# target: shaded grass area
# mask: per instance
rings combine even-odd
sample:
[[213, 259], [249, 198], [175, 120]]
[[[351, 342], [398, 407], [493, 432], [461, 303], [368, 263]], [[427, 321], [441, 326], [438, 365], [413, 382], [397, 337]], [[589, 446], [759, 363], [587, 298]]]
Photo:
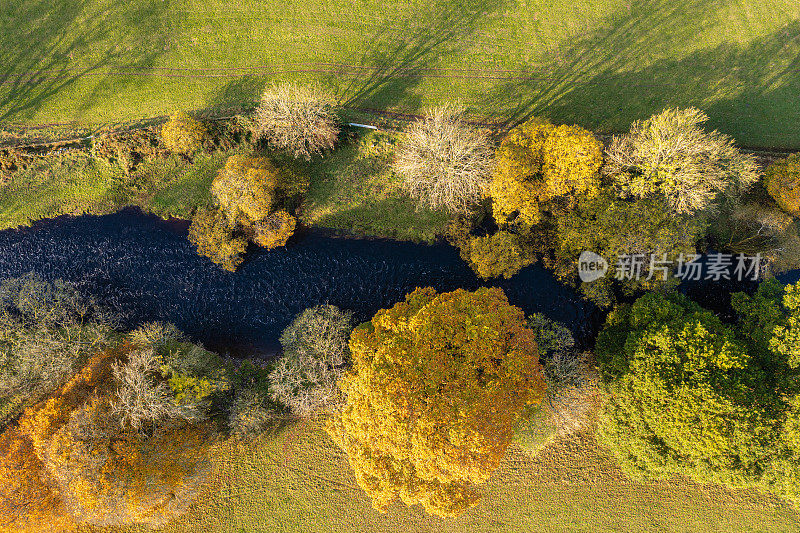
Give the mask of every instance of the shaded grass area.
[[794, 0], [581, 0], [573, 3], [556, 0], [421, 0], [344, 2], [333, 0], [178, 0], [117, 2], [106, 0], [66, 3], [20, 0], [0, 14], [0, 121], [29, 123], [77, 121], [97, 123], [161, 115], [174, 111], [253, 101], [268, 80], [316, 81], [330, 88], [349, 109], [367, 108], [416, 113], [426, 106], [461, 98], [477, 117], [513, 123], [535, 113], [603, 132], [624, 131], [633, 119], [645, 118], [667, 106], [697, 105], [709, 113], [713, 125], [748, 146], [800, 148], [800, 108], [795, 103], [800, 87], [800, 5]]
[[144, 162], [130, 175], [126, 175], [119, 167], [94, 158], [86, 152], [75, 151], [43, 158], [24, 171], [17, 172], [8, 184], [0, 186], [0, 230], [27, 225], [34, 221], [61, 215], [108, 214], [127, 206], [137, 206], [148, 212], [164, 217], [189, 218], [196, 206], [211, 202], [210, 183], [223, 164], [228, 153], [199, 154], [191, 164], [176, 156], [163, 160]]
[[308, 225], [340, 230], [361, 235], [431, 243], [443, 234], [451, 217], [447, 212], [421, 207], [403, 191], [401, 178], [393, 173], [390, 167], [397, 135], [386, 132], [370, 132], [359, 137], [353, 136], [348, 143], [329, 156], [308, 167], [307, 171], [311, 178], [311, 186], [302, 210], [301, 220]]
[[373, 510], [366, 496], [357, 486], [346, 457], [330, 440], [317, 420], [290, 427], [276, 436], [265, 436], [248, 443], [227, 442], [218, 449], [217, 464], [209, 487], [188, 514], [165, 528], [167, 532], [341, 532], [404, 532], [479, 533], [534, 531], [587, 532], [686, 532], [690, 531], [749, 532], [796, 531], [800, 526], [800, 515], [793, 507], [767, 495], [748, 491], [735, 491], [681, 481], [638, 483], [625, 478], [608, 455], [598, 447], [590, 436], [580, 435], [551, 444], [534, 459], [513, 447], [484, 489], [481, 504], [456, 520], [428, 516], [420, 509], [394, 504], [385, 515]]

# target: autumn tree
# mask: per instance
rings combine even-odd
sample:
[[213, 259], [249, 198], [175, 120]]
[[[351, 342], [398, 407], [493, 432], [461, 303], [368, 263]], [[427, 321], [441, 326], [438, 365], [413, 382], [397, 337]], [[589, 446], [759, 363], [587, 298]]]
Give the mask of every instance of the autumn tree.
[[785, 158], [780, 159], [770, 164], [765, 171], [764, 182], [769, 193], [782, 209], [788, 213], [795, 216], [800, 216], [800, 154], [793, 154]]
[[184, 112], [175, 112], [163, 126], [161, 131], [161, 135], [165, 146], [171, 151], [182, 154], [191, 154], [198, 151], [202, 148], [202, 144], [208, 132], [204, 124], [198, 120]]
[[336, 106], [332, 97], [317, 86], [302, 86], [292, 83], [269, 86], [262, 95], [260, 103], [254, 114], [253, 128], [256, 135], [266, 140], [272, 147], [285, 150], [294, 157], [309, 160], [312, 155], [318, 155], [334, 147], [339, 135], [339, 129], [335, 116]]
[[416, 290], [392, 308], [379, 311], [371, 321], [355, 329], [349, 342], [354, 365], [339, 384], [347, 399], [343, 410], [328, 423], [329, 434], [347, 453], [359, 484], [370, 496], [376, 509], [384, 510], [398, 498], [408, 505], [421, 504], [427, 512], [443, 516], [459, 515], [478, 500], [472, 486], [486, 481], [494, 471], [512, 440], [514, 426], [524, 408], [541, 401], [545, 387], [533, 334], [525, 325], [523, 311], [509, 304], [501, 288], [481, 288], [472, 293], [462, 290], [441, 294], [427, 287]]
[[675, 473], [688, 475], [700, 481], [740, 484], [753, 472], [758, 472], [768, 460], [771, 421], [768, 406], [753, 397], [763, 375], [751, 362], [750, 356], [731, 328], [721, 322], [718, 317], [679, 294], [664, 295], [652, 293], [642, 297], [631, 306], [623, 306], [612, 313], [597, 342], [597, 356], [606, 379], [611, 397], [601, 416], [599, 431], [601, 442], [613, 450], [626, 470], [635, 474], [660, 477]]
[[470, 236], [468, 243], [468, 262], [473, 269], [483, 280], [502, 276], [508, 280], [521, 269], [534, 263], [535, 257], [517, 234], [505, 230], [501, 230], [493, 235], [480, 237]]
[[590, 132], [577, 126], [555, 126], [546, 120], [535, 118], [509, 131], [496, 152], [496, 170], [490, 186], [494, 214], [499, 223], [517, 221], [529, 225], [538, 223], [547, 204], [559, 198], [569, 200], [573, 197], [592, 195], [600, 186], [598, 171], [602, 163], [602, 145]]
[[76, 522], [100, 526], [126, 525], [135, 523], [159, 526], [183, 512], [193, 500], [210, 470], [209, 450], [216, 438], [215, 423], [208, 421], [188, 421], [182, 416], [162, 420], [160, 424], [136, 428], [114, 405], [125, 392], [126, 384], [118, 380], [120, 366], [127, 367], [138, 350], [151, 349], [163, 357], [164, 365], [150, 374], [149, 379], [155, 380], [160, 372], [174, 404], [181, 404], [180, 395], [186, 389], [170, 379], [176, 359], [186, 361], [197, 358], [197, 354], [179, 345], [176, 353], [174, 344], [140, 346], [126, 342], [93, 356], [83, 369], [45, 401], [26, 410], [19, 422], [20, 432], [29, 439], [33, 450], [41, 465], [41, 475]]
[[800, 500], [800, 439], [800, 362], [798, 350], [800, 335], [800, 283], [784, 287], [773, 280], [762, 284], [754, 295], [734, 294], [731, 302], [739, 317], [737, 324], [725, 324], [715, 315], [679, 294], [647, 294], [631, 305], [621, 306], [611, 314], [597, 341], [597, 355], [609, 396], [599, 421], [600, 440], [616, 454], [626, 471], [644, 477], [667, 477], [674, 474], [687, 475], [700, 482], [718, 482], [737, 487], [746, 486], [760, 487], [795, 501]]
[[224, 167], [213, 181], [211, 187], [212, 195], [222, 211], [233, 225], [240, 223], [243, 219], [251, 222], [260, 220], [266, 217], [271, 213], [275, 200], [275, 192], [278, 182], [278, 171], [268, 158], [237, 155], [233, 155], [228, 158]]
[[[612, 191], [604, 190], [596, 196], [580, 200], [573, 209], [561, 213], [555, 220], [554, 266], [557, 277], [574, 283], [577, 279], [577, 261], [581, 253], [588, 250], [598, 254], [607, 260], [612, 269], [611, 274], [600, 280], [581, 285], [581, 290], [599, 305], [610, 305], [614, 299], [614, 286], [628, 292], [675, 282], [674, 270], [681, 253], [687, 262], [696, 251], [697, 241], [705, 234], [706, 222], [700, 217], [677, 216], [663, 209], [662, 203], [655, 199], [644, 199], [632, 201], [617, 198]], [[632, 274], [630, 279], [613, 280], [615, 265], [625, 255], [632, 261], [636, 255], [641, 264], [639, 280]], [[667, 259], [666, 280], [663, 271], [655, 271], [649, 280], [649, 264], [654, 255], [656, 259]]]
[[307, 309], [297, 316], [290, 325], [285, 328], [280, 337], [283, 352], [269, 376], [271, 397], [290, 408], [296, 416], [307, 417], [321, 410], [328, 410], [337, 406], [341, 398], [336, 383], [343, 374], [350, 357], [348, 342], [352, 326], [352, 313], [330, 305], [321, 305]]
[[34, 399], [58, 387], [78, 368], [83, 364], [92, 352], [105, 346], [110, 342], [116, 319], [110, 312], [91, 298], [84, 296], [72, 285], [61, 280], [47, 281], [35, 274], [30, 273], [17, 278], [7, 278], [0, 283], [0, 395]]
[[267, 249], [271, 249], [284, 246], [294, 233], [298, 220], [286, 211], [281, 210], [253, 223], [250, 227], [253, 233], [252, 239], [254, 243]]
[[198, 254], [207, 257], [229, 271], [235, 271], [243, 259], [243, 255], [247, 247], [247, 240], [236, 233], [236, 229], [229, 219], [219, 208], [198, 208], [189, 227], [189, 240], [197, 249]]
[[716, 131], [706, 132], [702, 126], [708, 119], [707, 115], [695, 108], [682, 109], [668, 109], [643, 121], [633, 122], [629, 133], [615, 137], [606, 151], [605, 174], [613, 178], [625, 194], [640, 198], [654, 195], [662, 198], [671, 210], [679, 214], [694, 213], [713, 205], [720, 194], [734, 194], [746, 189], [759, 178], [758, 168], [754, 157], [740, 152], [731, 138]]
[[453, 212], [466, 213], [484, 197], [491, 175], [493, 164], [489, 141], [487, 134], [467, 124], [463, 117], [464, 111], [463, 107], [447, 105], [429, 110], [423, 119], [416, 121], [405, 133], [405, 137], [398, 147], [394, 166], [397, 173], [403, 177], [406, 188], [413, 197], [419, 199], [421, 203], [432, 208], [443, 208]]

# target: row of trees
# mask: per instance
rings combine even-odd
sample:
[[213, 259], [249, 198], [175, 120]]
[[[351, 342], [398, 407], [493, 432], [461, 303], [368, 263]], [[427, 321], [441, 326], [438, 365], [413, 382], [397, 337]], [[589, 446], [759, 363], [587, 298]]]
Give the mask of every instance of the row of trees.
[[[702, 240], [739, 253], [761, 253], [772, 272], [791, 268], [800, 258], [800, 233], [793, 215], [798, 214], [799, 160], [796, 155], [775, 162], [766, 169], [763, 182], [755, 158], [738, 150], [728, 136], [702, 128], [708, 117], [697, 109], [668, 109], [646, 120], [634, 122], [629, 133], [614, 137], [606, 148], [592, 133], [577, 126], [557, 126], [536, 117], [508, 132], [495, 151], [490, 149], [489, 138], [464, 120], [461, 110], [442, 108], [413, 125], [398, 151], [396, 170], [404, 176], [409, 191], [423, 202], [462, 214], [450, 232], [450, 240], [481, 277], [511, 276], [540, 257], [562, 280], [577, 283], [577, 258], [584, 249], [596, 252], [614, 264], [620, 256], [639, 254], [678, 257], [680, 253], [694, 253]], [[634, 280], [617, 283], [606, 280], [581, 287], [585, 294], [602, 305], [612, 304], [617, 287], [628, 293], [653, 287], [653, 282]], [[497, 230], [489, 234], [471, 234], [483, 198], [489, 199]], [[447, 152], [439, 147], [462, 146], [465, 139], [480, 140], [482, 148]]]

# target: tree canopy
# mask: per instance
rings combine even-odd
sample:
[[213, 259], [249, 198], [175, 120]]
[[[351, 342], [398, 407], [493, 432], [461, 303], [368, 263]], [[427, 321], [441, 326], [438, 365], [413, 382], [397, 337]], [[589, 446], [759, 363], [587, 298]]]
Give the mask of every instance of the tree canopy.
[[680, 294], [647, 293], [632, 305], [619, 306], [610, 316], [597, 341], [597, 356], [610, 397], [599, 420], [599, 439], [616, 454], [626, 471], [643, 476], [663, 477], [672, 474], [687, 475], [701, 482], [720, 482], [734, 486], [760, 486], [791, 498], [798, 498], [800, 459], [797, 448], [799, 385], [796, 359], [798, 326], [797, 285], [784, 288], [775, 282], [766, 282], [754, 296], [735, 294], [732, 302], [739, 315], [739, 323], [729, 325]]
[[348, 454], [358, 483], [372, 497], [374, 507], [384, 511], [397, 497], [408, 505], [420, 504], [430, 513], [446, 516], [458, 515], [478, 500], [472, 486], [486, 481], [498, 465], [512, 439], [514, 426], [523, 409], [542, 400], [545, 386], [533, 332], [525, 327], [523, 311], [510, 305], [500, 288], [481, 288], [472, 293], [461, 289], [441, 295], [429, 287], [415, 291], [391, 308], [379, 311], [371, 321], [355, 329], [349, 342], [354, 365], [339, 384], [348, 401], [340, 413], [329, 422], [329, 433]]
[[590, 195], [600, 188], [599, 172], [602, 162], [602, 145], [590, 132], [577, 126], [556, 126], [542, 119], [534, 118], [510, 131], [503, 140], [496, 153], [497, 168], [490, 187], [495, 218], [501, 223], [519, 218], [522, 223], [530, 225], [538, 223], [547, 204], [555, 199], [570, 196]]
[[721, 193], [735, 193], [747, 188], [759, 178], [755, 157], [739, 152], [731, 138], [716, 131], [706, 132], [702, 127], [709, 117], [696, 108], [677, 109], [666, 110], [645, 120], [634, 122], [628, 134], [615, 137], [606, 151], [606, 165], [603, 172], [615, 179], [625, 193], [637, 197], [660, 196], [675, 213], [694, 213], [712, 205]]

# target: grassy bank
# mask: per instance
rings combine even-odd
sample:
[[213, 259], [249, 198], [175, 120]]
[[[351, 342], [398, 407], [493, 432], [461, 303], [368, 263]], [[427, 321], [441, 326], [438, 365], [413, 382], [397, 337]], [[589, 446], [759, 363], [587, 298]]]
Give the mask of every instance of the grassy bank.
[[632, 119], [643, 118], [666, 106], [699, 106], [709, 113], [712, 126], [732, 135], [743, 145], [800, 148], [800, 108], [795, 104], [800, 85], [795, 67], [800, 51], [800, 4], [793, 0], [675, 0], [582, 0], [570, 3], [557, 0], [507, 1], [503, 0], [363, 2], [276, 0], [189, 0], [112, 2], [108, 0], [51, 3], [38, 0], [20, 0], [0, 12], [0, 121], [19, 123], [82, 121], [93, 123], [114, 121], [253, 100], [270, 79], [313, 80], [332, 89], [347, 107], [416, 112], [426, 106], [461, 98], [474, 114], [492, 120], [518, 120], [533, 113], [603, 131], [624, 131]]
[[[160, 157], [143, 161], [131, 172], [125, 173], [120, 166], [92, 156], [91, 152], [77, 150], [36, 159], [27, 169], [16, 172], [7, 184], [0, 186], [0, 230], [26, 225], [34, 221], [66, 214], [107, 214], [128, 206], [139, 206], [143, 211], [165, 217], [191, 218], [195, 208], [211, 203], [210, 185], [227, 158], [238, 150], [251, 150], [244, 144], [236, 149], [197, 154], [191, 161], [177, 156]], [[359, 136], [353, 135], [331, 154], [307, 163], [278, 161], [308, 175], [311, 185], [300, 212], [302, 222], [308, 226], [335, 229], [349, 234], [431, 242], [442, 235], [451, 216], [446, 212], [422, 208], [402, 190], [401, 180], [389, 168], [393, 155], [395, 136], [389, 133], [370, 132]]]
[[165, 217], [171, 216], [189, 218], [196, 206], [211, 202], [210, 184], [228, 154], [224, 152], [198, 155], [191, 164], [176, 157], [142, 163], [134, 174], [127, 175], [118, 167], [94, 158], [89, 153], [76, 151], [65, 155], [49, 157], [20, 172], [7, 184], [0, 187], [0, 230], [29, 224], [34, 221], [66, 214], [108, 214], [127, 206], [137, 206], [148, 212]]
[[305, 224], [339, 230], [361, 235], [430, 242], [443, 234], [451, 217], [446, 211], [423, 208], [403, 191], [402, 179], [390, 170], [397, 135], [384, 132], [370, 132], [352, 140], [329, 156], [315, 164], [309, 165], [307, 170], [311, 178], [311, 186], [302, 210], [301, 219]]
[[434, 518], [417, 509], [394, 504], [385, 515], [373, 510], [363, 491], [357, 486], [346, 457], [330, 440], [318, 422], [307, 422], [285, 430], [275, 438], [265, 436], [248, 444], [225, 443], [219, 450], [212, 484], [188, 514], [166, 528], [167, 532], [332, 532], [402, 532], [481, 533], [535, 531], [586, 532], [686, 532], [690, 531], [749, 532], [796, 531], [800, 526], [800, 514], [785, 504], [761, 493], [732, 491], [713, 486], [702, 486], [682, 481], [641, 483], [628, 480], [589, 436], [553, 443], [534, 459], [513, 448], [483, 490], [484, 497], [478, 506], [457, 519]]

